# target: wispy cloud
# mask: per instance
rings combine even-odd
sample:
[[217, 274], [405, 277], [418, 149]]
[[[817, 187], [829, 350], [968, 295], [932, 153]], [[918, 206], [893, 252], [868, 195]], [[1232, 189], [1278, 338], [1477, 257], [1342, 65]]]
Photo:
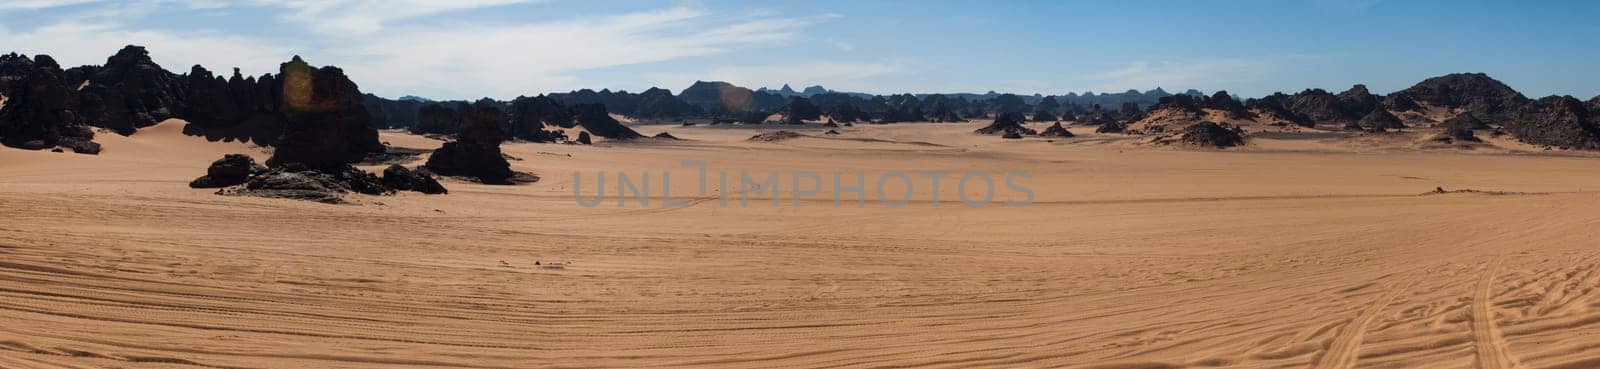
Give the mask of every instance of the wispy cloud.
[[[681, 7], [559, 20], [519, 21], [454, 21], [448, 16], [426, 22], [401, 22], [407, 19], [437, 14], [536, 1], [530, 0], [436, 1], [412, 0], [399, 2], [368, 0], [255, 0], [219, 3], [214, 0], [152, 0], [102, 3], [58, 17], [61, 21], [32, 29], [11, 31], [0, 25], [0, 37], [19, 52], [54, 54], [65, 63], [97, 63], [125, 44], [147, 45], [158, 62], [180, 73], [196, 62], [221, 72], [238, 65], [251, 74], [272, 71], [291, 54], [302, 54], [315, 64], [341, 65], [365, 90], [388, 94], [424, 93], [443, 98], [504, 97], [588, 87], [576, 75], [584, 71], [628, 65], [656, 63], [722, 53], [737, 49], [794, 42], [807, 27], [834, 17], [830, 15], [792, 16], [774, 13], [717, 14], [699, 7]], [[203, 29], [177, 31], [133, 28], [111, 14], [157, 15], [150, 8], [219, 9], [235, 8], [279, 13], [269, 19], [306, 27], [301, 35], [324, 35], [314, 41], [274, 34], [245, 34]], [[727, 72], [749, 77], [754, 71], [731, 69]]]

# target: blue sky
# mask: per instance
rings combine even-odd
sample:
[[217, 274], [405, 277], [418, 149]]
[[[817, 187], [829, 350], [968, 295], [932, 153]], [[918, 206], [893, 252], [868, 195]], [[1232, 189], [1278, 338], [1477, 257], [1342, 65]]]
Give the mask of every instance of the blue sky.
[[440, 98], [510, 97], [583, 88], [639, 90], [656, 85], [678, 91], [695, 80], [725, 80], [748, 87], [821, 84], [836, 90], [871, 92], [1003, 92], [1056, 94], [1155, 88], [1217, 90], [1248, 96], [1313, 87], [1340, 90], [1361, 82], [1384, 94], [1428, 77], [1454, 72], [1486, 72], [1530, 96], [1568, 94], [1586, 98], [1600, 93], [1600, 1], [1467, 1], [1331, 0], [1287, 1], [849, 1], [757, 2], [745, 1], [487, 0], [477, 1], [393, 0], [6, 0], [0, 2], [0, 37], [4, 47], [28, 54], [49, 53], [66, 65], [99, 64], [122, 44], [148, 45], [156, 61], [181, 74], [198, 62], [217, 72], [240, 66], [248, 75], [274, 71], [278, 63], [297, 53], [313, 63], [340, 65], [367, 91], [390, 97], [409, 94]]

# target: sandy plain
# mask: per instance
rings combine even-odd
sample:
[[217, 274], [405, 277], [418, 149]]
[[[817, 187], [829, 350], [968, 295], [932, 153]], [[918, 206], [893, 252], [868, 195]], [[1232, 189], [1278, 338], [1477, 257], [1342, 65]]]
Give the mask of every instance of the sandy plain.
[[[1143, 145], [1138, 139], [1073, 127], [1079, 138], [1007, 140], [969, 133], [982, 124], [905, 124], [846, 127], [839, 136], [806, 127], [805, 137], [773, 142], [745, 141], [752, 134], [777, 128], [638, 126], [646, 134], [670, 130], [680, 141], [601, 142], [592, 146], [515, 143], [503, 145], [515, 168], [543, 177], [531, 186], [488, 186], [447, 179], [448, 195], [350, 196], [357, 206], [218, 195], [184, 185], [224, 152], [268, 156], [267, 148], [182, 136], [181, 122], [171, 121], [129, 137], [100, 134], [106, 152], [96, 156], [0, 149], [0, 368], [358, 368], [385, 367], [497, 368], [700, 367], [745, 368], [1600, 368], [1600, 158], [1580, 153], [1539, 151], [1504, 141], [1472, 149], [1428, 146], [1423, 132], [1372, 137], [1260, 134], [1247, 147], [1224, 151]], [[976, 209], [958, 202], [953, 177], [943, 180], [936, 207], [926, 179], [917, 176], [908, 205], [889, 209], [868, 193], [865, 206], [833, 206], [831, 185], [797, 203], [786, 193], [781, 207], [755, 197], [747, 207], [721, 206], [716, 194], [740, 192], [711, 183], [709, 196], [698, 196], [694, 173], [683, 160], [705, 160], [711, 171], [794, 172], [865, 174], [870, 180], [887, 171], [1024, 172], [1036, 199], [1024, 208], [1000, 204], [1018, 194], [999, 189], [993, 203]], [[652, 206], [615, 206], [614, 187], [601, 207], [582, 207], [574, 201], [574, 171], [582, 172], [584, 197], [593, 197], [596, 173], [652, 173]], [[439, 140], [388, 131], [382, 138], [396, 146], [432, 149]], [[660, 206], [660, 172], [673, 171], [672, 197], [690, 202], [680, 209]], [[1428, 194], [1437, 187], [1485, 191]]]

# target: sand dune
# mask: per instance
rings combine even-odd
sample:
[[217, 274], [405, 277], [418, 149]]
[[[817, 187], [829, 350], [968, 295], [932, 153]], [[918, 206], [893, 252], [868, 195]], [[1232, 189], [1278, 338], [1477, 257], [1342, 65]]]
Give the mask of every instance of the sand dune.
[[[601, 142], [596, 145], [505, 144], [514, 168], [544, 177], [532, 186], [486, 186], [447, 179], [450, 195], [353, 196], [359, 207], [220, 195], [185, 187], [213, 159], [232, 151], [265, 157], [261, 147], [181, 136], [181, 122], [169, 122], [128, 137], [101, 133], [102, 156], [0, 150], [0, 367], [243, 368], [459, 367], [466, 368], [680, 367], [771, 368], [1587, 368], [1600, 366], [1600, 253], [1594, 246], [1600, 211], [1595, 157], [1531, 155], [1519, 150], [1424, 149], [1404, 144], [1374, 146], [1348, 140], [1256, 138], [1247, 148], [1224, 151], [1155, 147], [1073, 126], [1077, 138], [1008, 140], [968, 133], [982, 123], [846, 127], [841, 135], [770, 142], [745, 141], [757, 130], [637, 125], [646, 136], [668, 130], [684, 141]], [[684, 160], [705, 160], [713, 171], [882, 173], [888, 171], [1028, 171], [1036, 199], [1030, 207], [963, 207], [947, 181], [936, 209], [924, 188], [903, 208], [832, 206], [832, 190], [778, 208], [759, 197], [748, 207], [720, 207], [715, 194], [738, 192], [714, 186], [701, 198]], [[691, 200], [688, 208], [579, 206], [573, 202], [574, 172], [658, 172], [673, 169], [672, 197]], [[384, 132], [391, 145], [433, 149], [438, 140]], [[1422, 195], [1437, 187], [1509, 192]], [[535, 267], [536, 263], [571, 262], [563, 269]]]

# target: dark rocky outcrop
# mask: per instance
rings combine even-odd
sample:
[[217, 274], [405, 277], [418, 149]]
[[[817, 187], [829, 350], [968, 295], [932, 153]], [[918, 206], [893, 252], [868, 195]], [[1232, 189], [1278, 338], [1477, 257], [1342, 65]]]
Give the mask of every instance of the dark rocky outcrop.
[[553, 99], [545, 96], [529, 97], [522, 96], [512, 100], [508, 107], [510, 135], [519, 139], [536, 142], [557, 142], [566, 141], [567, 137], [561, 130], [546, 130], [545, 127], [561, 127], [570, 128], [575, 126], [576, 122], [572, 116], [571, 111]]
[[1381, 102], [1378, 97], [1370, 93], [1366, 86], [1362, 84], [1356, 84], [1349, 89], [1336, 95], [1340, 103], [1340, 106], [1346, 116], [1365, 116], [1372, 111], [1381, 107]]
[[1403, 93], [1396, 92], [1385, 96], [1382, 101], [1383, 106], [1392, 111], [1399, 111], [1403, 112], [1416, 111], [1420, 111], [1424, 109], [1413, 99]]
[[1221, 148], [1237, 146], [1244, 144], [1243, 133], [1241, 129], [1228, 125], [1205, 121], [1190, 125], [1180, 131], [1179, 141], [1185, 144], [1197, 146]]
[[1072, 133], [1061, 125], [1061, 123], [1057, 122], [1039, 133], [1040, 136], [1045, 137], [1075, 137]]
[[1016, 131], [1006, 131], [1002, 136], [1003, 139], [1021, 139], [1024, 137], [1020, 132]]
[[1446, 120], [1442, 125], [1448, 129], [1455, 128], [1469, 130], [1488, 129], [1492, 127], [1469, 112], [1466, 112]]
[[975, 130], [975, 133], [990, 135], [997, 134], [1036, 135], [1036, 131], [1023, 125], [1023, 114], [1013, 112], [999, 114], [991, 124]]
[[1098, 126], [1095, 131], [1097, 133], [1124, 133], [1127, 129], [1127, 125], [1125, 122], [1115, 121], [1107, 122]]
[[291, 163], [297, 163], [314, 170], [341, 170], [346, 164], [359, 162], [369, 154], [385, 152], [385, 148], [379, 140], [376, 128], [372, 127], [370, 115], [362, 103], [362, 95], [357, 86], [346, 77], [340, 68], [328, 66], [314, 68], [297, 56], [280, 66], [282, 104], [279, 110], [284, 122], [284, 130], [272, 157], [267, 162], [268, 167], [279, 167]]
[[223, 188], [243, 184], [252, 176], [267, 172], [268, 168], [257, 163], [252, 157], [242, 154], [227, 154], [223, 157], [211, 163], [207, 170], [207, 174], [190, 182], [189, 187], [194, 188]]
[[218, 194], [304, 200], [335, 204], [346, 203], [342, 195], [352, 192], [370, 195], [385, 195], [392, 194], [393, 190], [384, 184], [377, 176], [348, 165], [329, 169], [314, 169], [295, 162], [284, 165], [270, 168], [265, 172], [252, 176], [240, 186], [221, 189]]
[[645, 137], [609, 115], [604, 105], [598, 104], [579, 104], [571, 108], [572, 114], [578, 125], [594, 135], [614, 140], [625, 140]]
[[1569, 96], [1549, 96], [1523, 106], [1504, 127], [1507, 132], [1524, 142], [1536, 145], [1583, 149], [1600, 149], [1600, 123], [1581, 101]]
[[0, 108], [0, 144], [18, 148], [38, 150], [61, 146], [83, 154], [98, 154], [101, 146], [93, 141], [94, 133], [84, 123], [79, 115], [70, 109], [73, 99], [72, 91], [64, 79], [63, 72], [53, 58], [46, 55], [38, 55], [32, 60], [24, 64], [14, 56], [6, 73], [18, 73], [17, 68], [29, 68], [22, 76], [8, 81], [10, 89], [7, 93], [4, 106]]
[[678, 140], [678, 138], [671, 134], [667, 132], [661, 132], [651, 137], [661, 139], [674, 140]]
[[381, 182], [386, 186], [392, 189], [402, 191], [413, 191], [428, 194], [447, 194], [448, 190], [434, 178], [429, 171], [421, 168], [413, 170], [400, 165], [390, 165], [383, 172]]
[[1482, 140], [1475, 135], [1474, 131], [1463, 126], [1458, 125], [1456, 126], [1446, 126], [1444, 131], [1439, 134], [1432, 137], [1432, 141], [1444, 143], [1467, 143], [1482, 142]]
[[778, 131], [768, 132], [755, 135], [748, 139], [749, 141], [772, 142], [785, 140], [802, 137], [805, 137], [798, 133], [790, 131], [783, 131]]
[[1032, 121], [1037, 122], [1050, 122], [1059, 121], [1060, 117], [1054, 114], [1052, 111], [1040, 109], [1035, 111], [1032, 117]]
[[429, 103], [422, 105], [417, 112], [417, 123], [408, 129], [414, 134], [455, 134], [461, 127], [464, 113], [467, 108], [467, 102]]
[[91, 125], [107, 128], [123, 135], [131, 135], [139, 128], [150, 126], [167, 119], [177, 117], [184, 112], [184, 83], [179, 77], [162, 68], [151, 60], [145, 47], [129, 45], [110, 57], [104, 66], [86, 69], [79, 72], [87, 83], [77, 93], [75, 110]]
[[1391, 129], [1402, 129], [1406, 127], [1400, 119], [1384, 109], [1373, 109], [1358, 122], [1358, 128], [1364, 129], [1370, 131], [1383, 131]]
[[454, 141], [446, 142], [431, 155], [424, 168], [440, 175], [471, 178], [486, 184], [514, 184], [519, 182], [518, 173], [512, 171], [499, 146], [507, 135], [499, 123], [503, 112], [498, 108], [482, 102], [471, 105], [464, 125]]
[[580, 131], [576, 139], [576, 143], [584, 145], [591, 145], [593, 142], [590, 134], [584, 131]]
[[784, 124], [802, 124], [806, 121], [820, 121], [823, 114], [822, 110], [812, 103], [809, 99], [801, 97], [794, 97], [784, 106], [777, 111], [777, 114], [782, 115]]
[[1397, 93], [1408, 97], [1417, 102], [1439, 107], [1460, 108], [1477, 116], [1481, 119], [1492, 121], [1501, 121], [1511, 116], [1519, 107], [1530, 102], [1527, 98], [1503, 83], [1482, 73], [1456, 73], [1427, 79]]
[[1292, 96], [1280, 93], [1276, 93], [1257, 99], [1250, 99], [1246, 101], [1247, 108], [1268, 116], [1275, 120], [1287, 122], [1300, 126], [1310, 127], [1314, 125], [1311, 119], [1288, 108]]
[[859, 107], [853, 104], [841, 104], [835, 106], [827, 112], [829, 119], [841, 123], [850, 123], [865, 120], [867, 116]]
[[1229, 118], [1243, 119], [1252, 117], [1252, 115], [1244, 104], [1237, 100], [1225, 90], [1219, 90], [1204, 101], [1202, 105], [1204, 108], [1224, 111]]
[[1285, 107], [1299, 116], [1314, 124], [1347, 125], [1360, 119], [1363, 115], [1350, 115], [1351, 109], [1344, 108], [1340, 99], [1335, 95], [1320, 89], [1308, 89], [1297, 94], [1289, 96], [1285, 102]]

